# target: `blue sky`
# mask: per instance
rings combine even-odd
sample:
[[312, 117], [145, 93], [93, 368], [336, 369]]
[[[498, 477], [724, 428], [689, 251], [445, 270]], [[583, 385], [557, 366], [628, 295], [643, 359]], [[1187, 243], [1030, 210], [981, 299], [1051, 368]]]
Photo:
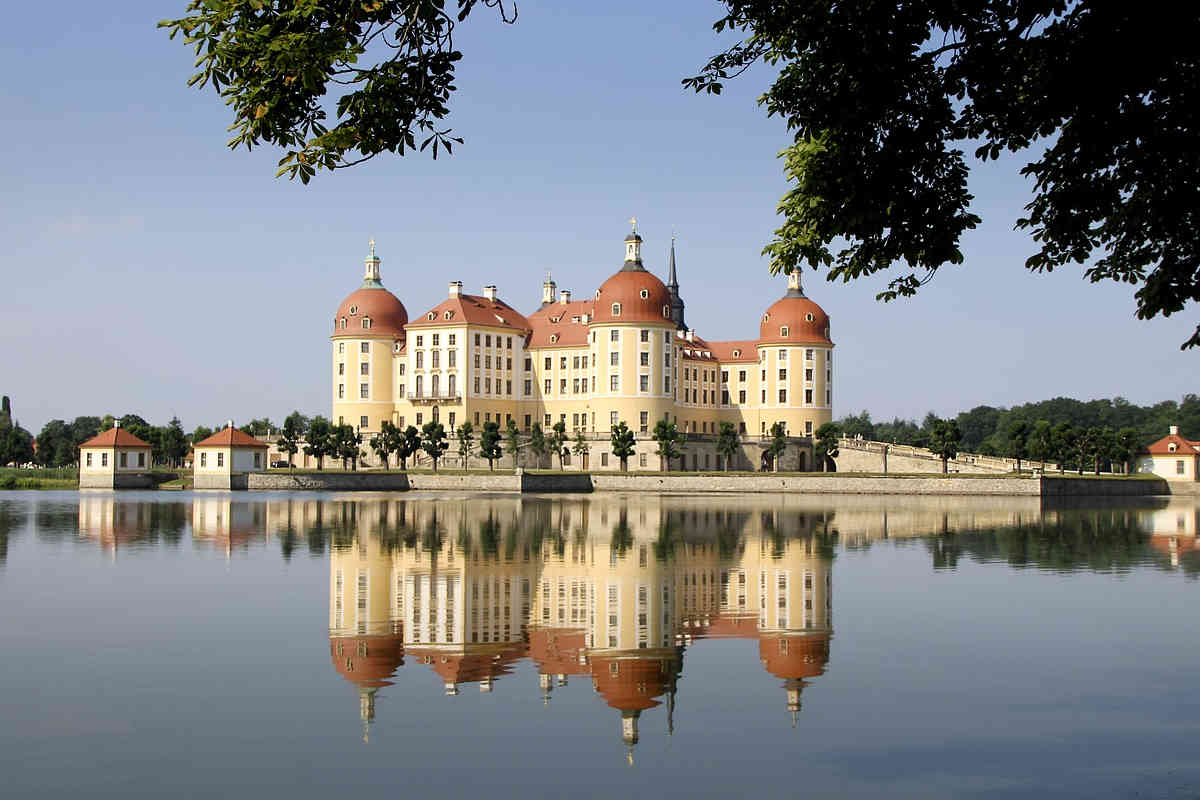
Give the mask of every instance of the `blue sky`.
[[[519, 23], [508, 27], [482, 7], [457, 33], [463, 51], [450, 122], [466, 142], [451, 158], [381, 156], [354, 170], [321, 175], [308, 186], [272, 178], [280, 153], [271, 148], [232, 152], [224, 146], [230, 114], [215, 93], [186, 88], [193, 56], [154, 25], [186, 4], [185, 2], [62, 3], [52, 21], [38, 4], [13, 5], [0, 36], [3, 161], [0, 178], [2, 393], [11, 395], [20, 422], [36, 430], [49, 418], [137, 412], [158, 423], [177, 413], [186, 426], [301, 411], [329, 414], [327, 335], [338, 302], [358, 285], [368, 238], [377, 239], [384, 281], [414, 316], [443, 299], [448, 279], [463, 280], [469, 292], [495, 282], [506, 301], [527, 312], [536, 307], [545, 271], [578, 295], [587, 295], [621, 264], [628, 217], [638, 216], [649, 268], [662, 275], [672, 228], [689, 322], [707, 339], [753, 338], [763, 309], [784, 293], [784, 278], [770, 276], [760, 251], [777, 225], [775, 207], [786, 186], [776, 154], [790, 139], [780, 121], [767, 118], [754, 102], [771, 75], [752, 71], [719, 97], [693, 95], [678, 84], [721, 46], [710, 29], [720, 6], [698, 2], [521, 3]], [[1195, 326], [1196, 310], [1148, 323], [1134, 319], [1133, 286], [1087, 284], [1080, 268], [1033, 276], [1021, 266], [1033, 243], [1011, 227], [1030, 195], [1017, 159], [975, 167], [971, 181], [982, 225], [964, 240], [965, 265], [946, 269], [915, 298], [885, 305], [873, 299], [887, 278], [835, 284], [806, 272], [806, 292], [830, 313], [836, 345], [835, 415], [869, 409], [876, 418], [955, 412], [981, 404], [1005, 406], [1062, 394], [1084, 399], [1120, 395], [1144, 404], [1196, 391], [1196, 354], [1177, 350]]]

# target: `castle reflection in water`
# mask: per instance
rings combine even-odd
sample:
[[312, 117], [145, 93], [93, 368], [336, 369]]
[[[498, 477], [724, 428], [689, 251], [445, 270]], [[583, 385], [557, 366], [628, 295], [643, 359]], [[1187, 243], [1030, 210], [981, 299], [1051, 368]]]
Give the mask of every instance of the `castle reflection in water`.
[[993, 539], [963, 538], [985, 558], [1000, 537], [1111, 531], [1102, 542], [1114, 552], [1106, 556], [1118, 563], [1131, 534], [1137, 547], [1169, 552], [1174, 565], [1181, 551], [1195, 551], [1198, 511], [1192, 506], [1078, 513], [1045, 511], [1036, 499], [935, 501], [898, 498], [690, 498], [653, 496], [392, 498], [235, 500], [229, 495], [196, 496], [190, 503], [143, 503], [115, 500], [112, 494], [82, 494], [79, 507], [79, 530], [113, 551], [150, 533], [178, 536], [186, 520], [196, 546], [211, 546], [229, 555], [267, 538], [279, 538], [285, 554], [306, 543], [311, 553], [329, 552], [329, 647], [333, 669], [357, 688], [365, 735], [375, 715], [377, 695], [406, 663], [428, 669], [446, 695], [456, 695], [472, 684], [487, 693], [504, 684], [517, 662], [530, 658], [537, 668], [537, 688], [545, 702], [573, 677], [585, 678], [620, 719], [620, 732], [632, 758], [641, 713], [663, 705], [669, 731], [686, 648], [711, 638], [756, 639], [761, 668], [780, 681], [781, 703], [796, 722], [804, 689], [827, 669], [833, 637], [833, 546], [861, 547], [885, 538], [930, 536], [935, 568], [951, 557], [946, 533], [986, 532]]

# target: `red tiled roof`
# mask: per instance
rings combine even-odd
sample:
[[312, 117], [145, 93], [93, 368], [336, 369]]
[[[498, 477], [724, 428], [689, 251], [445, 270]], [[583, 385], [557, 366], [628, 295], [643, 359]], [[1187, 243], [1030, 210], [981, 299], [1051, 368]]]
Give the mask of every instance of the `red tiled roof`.
[[692, 341], [684, 338], [674, 340], [683, 350], [683, 358], [692, 360], [703, 361], [716, 361], [716, 355], [710, 343], [698, 336], [693, 336]]
[[[1169, 455], [1192, 454], [1200, 453], [1200, 442], [1194, 442], [1176, 434], [1171, 434], [1151, 444], [1143, 451], [1151, 455]], [[1171, 443], [1175, 443], [1175, 451], [1170, 449]]]
[[252, 447], [268, 449], [269, 445], [244, 432], [232, 427], [228, 427], [195, 444], [194, 448], [204, 447], [225, 446]]
[[[758, 362], [757, 340], [733, 340], [731, 341], [716, 341], [708, 342], [709, 347], [715, 358], [722, 362]], [[734, 350], [738, 351], [738, 355], [734, 355]]]
[[[635, 323], [650, 322], [670, 324], [670, 295], [662, 281], [650, 272], [643, 270], [623, 270], [614, 274], [602, 284], [596, 295], [595, 304], [595, 321], [600, 324], [615, 323]], [[611, 313], [613, 303], [620, 304], [620, 315], [615, 317]], [[644, 290], [646, 297], [640, 296]]]
[[[453, 298], [449, 298], [409, 323], [406, 328], [428, 327], [440, 325], [467, 323], [502, 328], [510, 328], [519, 333], [528, 333], [531, 329], [530, 321], [502, 300], [489, 300], [483, 296], [465, 295]], [[448, 311], [451, 315], [449, 319], [445, 318]]]
[[118, 427], [114, 427], [99, 434], [80, 445], [81, 448], [113, 447], [118, 446], [150, 449], [151, 445], [130, 433], [126, 430]]
[[[388, 290], [381, 288], [360, 288], [345, 298], [339, 307], [334, 319], [333, 337], [391, 336], [395, 338], [403, 338], [403, 329], [408, 320], [407, 311], [399, 299]], [[365, 317], [371, 319], [371, 327], [367, 329], [362, 328], [362, 321]], [[344, 329], [339, 325], [342, 318], [347, 319], [347, 325]]]
[[[590, 300], [565, 303], [554, 302], [541, 307], [527, 318], [533, 332], [528, 345], [531, 348], [585, 346], [588, 342], [588, 326], [582, 322], [585, 314], [590, 319], [593, 312], [594, 302]], [[579, 322], [571, 322], [575, 317], [579, 318]], [[551, 336], [557, 336], [556, 341], [551, 341]]]
[[[765, 312], [760, 325], [759, 344], [815, 344], [833, 346], [828, 333], [830, 324], [829, 317], [820, 306], [806, 297], [788, 295], [775, 302]], [[781, 330], [784, 326], [788, 328], [788, 336], [783, 336]], [[811, 314], [812, 320], [807, 319]]]

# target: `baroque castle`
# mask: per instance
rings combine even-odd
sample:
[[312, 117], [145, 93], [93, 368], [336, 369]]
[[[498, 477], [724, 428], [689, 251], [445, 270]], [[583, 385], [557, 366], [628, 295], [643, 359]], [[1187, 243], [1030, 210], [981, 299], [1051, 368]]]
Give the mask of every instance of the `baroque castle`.
[[[357, 427], [367, 442], [386, 420], [401, 427], [439, 421], [451, 435], [459, 425], [514, 421], [522, 432], [563, 422], [572, 437], [581, 432], [592, 441], [589, 469], [618, 469], [607, 442], [612, 427], [624, 421], [639, 439], [649, 439], [659, 419], [671, 420], [689, 439], [680, 469], [771, 467], [764, 442], [774, 423], [782, 423], [790, 441], [779, 465], [804, 472], [813, 469], [812, 436], [832, 415], [832, 345], [829, 316], [803, 292], [798, 273], [790, 274], [786, 293], [762, 312], [757, 339], [709, 342], [686, 323], [672, 239], [666, 284], [644, 267], [637, 224], [624, 241], [624, 264], [587, 299], [576, 299], [547, 276], [539, 306], [526, 316], [502, 300], [495, 285], [484, 286], [482, 295], [465, 294], [461, 281], [450, 281], [447, 300], [412, 319], [402, 301], [384, 287], [373, 241], [361, 286], [342, 301], [333, 319], [331, 362], [332, 420]], [[742, 452], [724, 466], [713, 444], [722, 422], [730, 422], [741, 436]], [[629, 469], [659, 469], [652, 445], [637, 447]]]

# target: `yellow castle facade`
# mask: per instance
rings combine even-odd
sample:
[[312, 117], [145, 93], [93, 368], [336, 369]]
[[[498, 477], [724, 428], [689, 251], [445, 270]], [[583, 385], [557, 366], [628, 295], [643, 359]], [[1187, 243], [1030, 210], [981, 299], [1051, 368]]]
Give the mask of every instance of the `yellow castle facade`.
[[[402, 301], [384, 287], [373, 242], [361, 286], [342, 301], [333, 319], [330, 359], [332, 422], [356, 426], [368, 441], [385, 420], [402, 427], [438, 422], [450, 433], [467, 421], [478, 431], [488, 421], [505, 428], [511, 420], [526, 435], [536, 423], [547, 431], [561, 421], [572, 438], [581, 431], [590, 440], [589, 469], [617, 469], [607, 443], [612, 427], [623, 421], [639, 439], [649, 439], [658, 420], [672, 421], [692, 442], [679, 465], [686, 469], [718, 468], [720, 458], [709, 441], [727, 421], [742, 437], [743, 447], [731, 468], [763, 467], [762, 442], [776, 423], [782, 424], [791, 444], [782, 459], [789, 469], [813, 470], [811, 441], [817, 429], [832, 418], [833, 348], [828, 315], [803, 293], [798, 273], [791, 274], [785, 294], [761, 313], [757, 339], [709, 342], [686, 324], [672, 240], [666, 284], [643, 266], [642, 239], [635, 229], [624, 241], [625, 263], [586, 299], [576, 299], [547, 276], [538, 308], [524, 315], [502, 299], [496, 286], [485, 286], [481, 295], [466, 294], [460, 281], [450, 281], [447, 300], [411, 319]], [[630, 469], [660, 469], [652, 446], [641, 446], [629, 463]]]

